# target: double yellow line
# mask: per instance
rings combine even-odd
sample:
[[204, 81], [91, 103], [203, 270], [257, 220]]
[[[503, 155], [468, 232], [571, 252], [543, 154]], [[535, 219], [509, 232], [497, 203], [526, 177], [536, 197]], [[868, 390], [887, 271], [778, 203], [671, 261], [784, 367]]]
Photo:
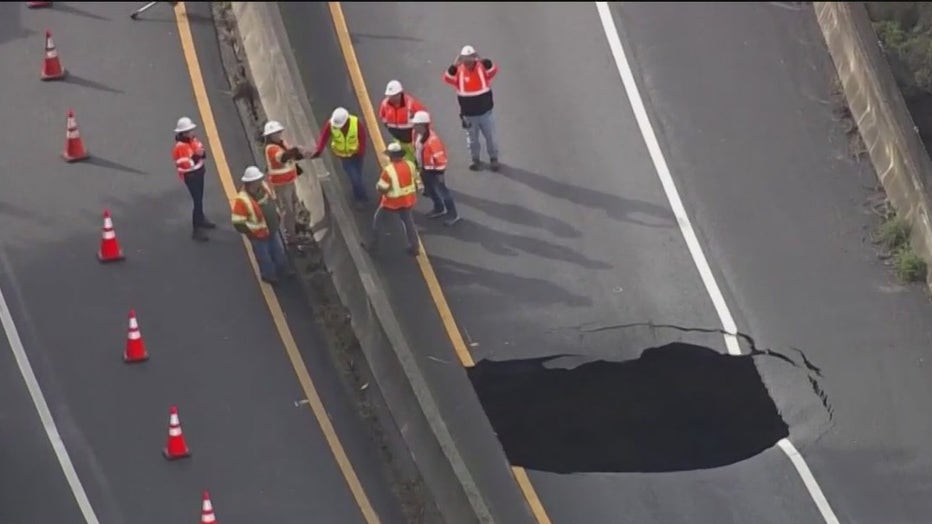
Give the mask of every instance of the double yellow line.
[[[378, 130], [380, 125], [375, 113], [350, 37], [348, 28], [340, 2], [328, 2], [330, 12], [336, 33], [361, 110], [369, 131], [373, 145], [377, 151], [384, 151], [386, 146], [382, 137]], [[454, 350], [463, 367], [473, 367], [475, 363], [453, 316], [439, 282], [424, 249], [416, 258], [418, 265]], [[513, 475], [534, 516], [540, 524], [550, 524], [551, 522], [524, 468], [511, 466]]]

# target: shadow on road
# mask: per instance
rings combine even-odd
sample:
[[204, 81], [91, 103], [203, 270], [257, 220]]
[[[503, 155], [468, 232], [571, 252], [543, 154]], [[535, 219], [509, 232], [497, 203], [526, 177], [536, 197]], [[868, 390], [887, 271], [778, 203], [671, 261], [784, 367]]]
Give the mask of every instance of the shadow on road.
[[452, 237], [467, 242], [477, 243], [490, 253], [502, 256], [517, 256], [520, 251], [551, 260], [557, 260], [571, 263], [590, 270], [606, 270], [614, 268], [610, 264], [590, 259], [579, 252], [563, 246], [527, 236], [499, 231], [471, 220], [463, 220], [453, 228], [441, 227], [431, 227], [427, 230], [432, 234]]
[[[558, 199], [567, 200], [581, 206], [602, 210], [612, 219], [633, 223], [649, 227], [673, 227], [675, 223], [675, 218], [671, 210], [665, 207], [638, 200], [625, 198], [575, 185], [566, 184], [543, 175], [524, 170], [512, 166], [502, 165], [501, 173], [508, 179], [520, 183]], [[652, 221], [646, 221], [636, 218], [636, 214], [656, 219]]]
[[504, 361], [481, 361], [467, 372], [511, 463], [529, 469], [561, 473], [586, 472], [665, 472], [704, 469], [727, 465], [755, 456], [788, 435], [788, 429], [761, 379], [753, 356], [724, 355], [710, 348], [681, 342], [676, 342], [644, 350], [638, 359], [619, 362], [593, 361], [569, 369], [549, 366], [557, 357]]
[[13, 2], [0, 2], [0, 44], [23, 38], [29, 37], [36, 32], [29, 30], [22, 26], [21, 12], [24, 8], [19, 3]]
[[542, 229], [556, 236], [567, 238], [576, 238], [581, 236], [581, 232], [570, 224], [564, 221], [515, 204], [496, 202], [464, 193], [459, 192], [455, 194], [456, 203], [476, 208], [490, 216], [506, 222]]
[[[591, 307], [593, 303], [589, 297], [574, 294], [546, 280], [525, 277], [478, 267], [431, 254], [430, 259], [446, 289], [463, 288], [470, 286], [480, 286], [495, 293], [498, 297], [498, 308], [519, 310], [531, 306], [546, 304], [561, 304], [572, 307]], [[482, 307], [481, 302], [476, 304], [478, 308]], [[468, 297], [461, 301], [469, 301]]]

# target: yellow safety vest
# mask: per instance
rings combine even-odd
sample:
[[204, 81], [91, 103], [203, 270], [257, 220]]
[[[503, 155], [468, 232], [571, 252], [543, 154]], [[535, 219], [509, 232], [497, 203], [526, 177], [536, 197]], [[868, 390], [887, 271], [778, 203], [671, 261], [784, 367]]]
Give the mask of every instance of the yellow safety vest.
[[358, 130], [358, 117], [350, 115], [348, 120], [349, 124], [348, 132], [344, 135], [341, 129], [331, 126], [330, 130], [331, 138], [330, 147], [335, 156], [347, 158], [353, 155], [358, 147], [359, 143]]
[[264, 195], [260, 200], [256, 200], [244, 189], [239, 192], [236, 197], [234, 203], [232, 217], [232, 223], [235, 225], [244, 225], [258, 238], [266, 238], [269, 234], [269, 230], [264, 216], [259, 205], [265, 203], [271, 196], [271, 191], [265, 182], [263, 182]]
[[389, 190], [384, 194], [389, 198], [394, 199], [400, 198], [417, 192], [415, 179], [416, 167], [411, 161], [404, 159], [403, 161], [408, 165], [411, 175], [410, 179], [407, 184], [403, 185], [400, 183], [398, 173], [394, 164], [389, 164], [383, 167], [391, 180], [390, 185], [381, 180], [377, 184], [380, 188]]

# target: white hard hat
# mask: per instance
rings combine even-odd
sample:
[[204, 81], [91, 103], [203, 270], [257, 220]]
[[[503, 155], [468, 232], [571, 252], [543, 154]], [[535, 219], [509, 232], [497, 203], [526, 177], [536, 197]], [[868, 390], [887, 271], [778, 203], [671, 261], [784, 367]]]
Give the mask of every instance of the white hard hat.
[[241, 181], [245, 183], [248, 182], [252, 182], [260, 180], [264, 177], [264, 173], [256, 166], [250, 166], [245, 169], [243, 176], [242, 175]]
[[189, 117], [184, 116], [178, 119], [174, 133], [180, 133], [190, 131], [197, 127], [194, 123]]
[[465, 45], [462, 49], [460, 55], [463, 56], [471, 56], [476, 54], [476, 51], [473, 46], [469, 45]]
[[416, 112], [413, 116], [411, 120], [411, 124], [429, 124], [431, 120], [430, 121], [430, 116], [428, 112], [422, 110]]
[[277, 121], [273, 120], [269, 120], [264, 126], [263, 137], [266, 137], [275, 133], [283, 131], [284, 129], [283, 125]]
[[387, 83], [385, 91], [385, 96], [393, 96], [399, 94], [403, 91], [403, 87], [399, 80], [392, 80]]
[[343, 126], [347, 121], [349, 117], [349, 113], [346, 109], [342, 107], [337, 107], [333, 112], [330, 120], [331, 126], [339, 128]]
[[403, 148], [399, 142], [396, 141], [389, 144], [386, 149], [386, 153], [394, 154], [403, 153]]

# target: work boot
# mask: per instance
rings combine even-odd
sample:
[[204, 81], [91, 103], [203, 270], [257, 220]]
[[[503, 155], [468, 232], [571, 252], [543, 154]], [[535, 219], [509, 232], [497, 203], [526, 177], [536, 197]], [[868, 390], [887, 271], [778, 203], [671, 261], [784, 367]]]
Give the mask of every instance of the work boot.
[[446, 214], [447, 212], [448, 211], [444, 208], [434, 208], [433, 210], [426, 214], [426, 218], [432, 219], [440, 217]]
[[205, 242], [209, 240], [209, 237], [199, 228], [194, 228], [192, 232], [192, 239], [193, 239], [199, 242]]
[[453, 214], [447, 217], [444, 221], [444, 225], [449, 227], [455, 225], [461, 219], [459, 215], [457, 214]]
[[471, 164], [469, 165], [469, 169], [472, 171], [480, 171], [481, 169], [481, 163], [479, 159], [473, 159]]
[[201, 228], [208, 229], [216, 229], [216, 224], [206, 219], [204, 219], [200, 225]]
[[499, 171], [500, 167], [500, 165], [497, 157], [491, 157], [490, 160], [490, 169], [495, 172]]

